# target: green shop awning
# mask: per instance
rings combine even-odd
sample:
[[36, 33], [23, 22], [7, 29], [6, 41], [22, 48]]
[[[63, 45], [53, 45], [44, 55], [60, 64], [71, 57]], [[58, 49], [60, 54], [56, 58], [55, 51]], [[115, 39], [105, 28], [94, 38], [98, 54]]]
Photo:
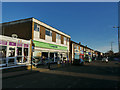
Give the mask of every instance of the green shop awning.
[[35, 47], [46, 48], [59, 50], [67, 50], [67, 47], [58, 45], [48, 43], [37, 41], [33, 40], [33, 42], [35, 45]]

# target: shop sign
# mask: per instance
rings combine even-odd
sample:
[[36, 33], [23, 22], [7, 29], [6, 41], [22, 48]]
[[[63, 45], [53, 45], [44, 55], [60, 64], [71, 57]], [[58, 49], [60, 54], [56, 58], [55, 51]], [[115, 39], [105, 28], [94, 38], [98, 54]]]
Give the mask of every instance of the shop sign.
[[22, 47], [22, 43], [17, 43], [17, 47]]
[[0, 40], [0, 45], [7, 45], [7, 41]]
[[50, 45], [52, 46], [49, 47], [58, 48], [57, 46]]
[[24, 44], [24, 48], [28, 48], [28, 44]]
[[22, 40], [18, 40], [18, 43], [22, 43]]
[[12, 46], [16, 46], [16, 43], [14, 42], [9, 42], [9, 45]]
[[33, 42], [35, 45], [35, 47], [47, 48], [52, 49], [63, 50], [67, 50], [67, 47], [63, 46], [56, 45], [43, 42], [41, 42], [33, 40]]

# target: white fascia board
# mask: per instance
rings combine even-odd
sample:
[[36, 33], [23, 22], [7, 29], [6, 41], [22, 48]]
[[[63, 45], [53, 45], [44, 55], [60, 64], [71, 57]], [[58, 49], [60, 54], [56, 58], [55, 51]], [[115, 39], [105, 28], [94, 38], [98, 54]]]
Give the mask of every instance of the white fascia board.
[[0, 40], [10, 41], [17, 42], [19, 41], [17, 40], [21, 40], [23, 42], [21, 43], [30, 44], [30, 40], [26, 40], [17, 38], [14, 38], [6, 36], [0, 35]]
[[32, 18], [32, 21], [41, 25], [51, 30], [63, 35], [69, 38], [72, 38], [70, 36], [54, 28], [38, 20], [34, 18]]

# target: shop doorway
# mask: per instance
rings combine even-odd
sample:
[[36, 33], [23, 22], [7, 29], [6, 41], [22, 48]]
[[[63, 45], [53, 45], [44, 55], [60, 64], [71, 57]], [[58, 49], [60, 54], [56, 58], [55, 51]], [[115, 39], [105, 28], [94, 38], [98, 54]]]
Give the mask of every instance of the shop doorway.
[[42, 52], [42, 58], [43, 60], [47, 60], [48, 58], [48, 52]]
[[50, 61], [53, 62], [54, 62], [54, 53], [50, 53]]

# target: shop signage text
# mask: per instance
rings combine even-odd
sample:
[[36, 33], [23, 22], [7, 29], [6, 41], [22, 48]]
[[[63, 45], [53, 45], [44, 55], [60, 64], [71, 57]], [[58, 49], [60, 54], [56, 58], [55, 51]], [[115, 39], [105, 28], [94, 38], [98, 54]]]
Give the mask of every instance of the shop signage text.
[[41, 42], [33, 40], [33, 42], [35, 45], [35, 47], [47, 48], [52, 49], [63, 50], [67, 50], [67, 47], [58, 45], [51, 44], [43, 42]]

